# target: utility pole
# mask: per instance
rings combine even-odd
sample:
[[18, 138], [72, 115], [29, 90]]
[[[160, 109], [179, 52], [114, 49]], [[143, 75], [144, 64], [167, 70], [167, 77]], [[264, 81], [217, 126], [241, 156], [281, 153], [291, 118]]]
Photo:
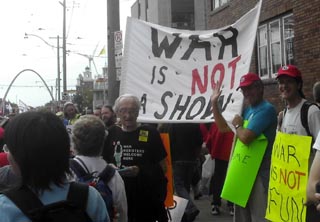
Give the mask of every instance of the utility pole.
[[60, 85], [60, 50], [59, 35], [57, 37], [57, 72], [58, 70], [57, 78], [57, 82], [58, 98], [59, 103], [60, 101], [61, 92]]
[[108, 101], [110, 105], [113, 105], [116, 99], [119, 95], [119, 90], [120, 82], [116, 77], [115, 53], [115, 51], [114, 32], [120, 30], [119, 6], [119, 0], [107, 0], [107, 12], [108, 34]]
[[66, 55], [66, 0], [63, 0], [63, 3], [60, 2], [63, 8], [63, 41], [63, 74], [63, 92], [66, 92], [67, 90], [67, 72]]

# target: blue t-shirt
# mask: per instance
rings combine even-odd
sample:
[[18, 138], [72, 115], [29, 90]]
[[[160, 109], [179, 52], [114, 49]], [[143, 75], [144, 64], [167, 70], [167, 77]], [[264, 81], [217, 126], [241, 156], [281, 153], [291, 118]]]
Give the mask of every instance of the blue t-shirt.
[[261, 103], [256, 106], [250, 106], [244, 110], [243, 116], [244, 120], [248, 120], [248, 124], [247, 129], [251, 130], [252, 131], [258, 136], [263, 133], [266, 137], [268, 141], [268, 145], [266, 151], [265, 156], [271, 157], [271, 154], [272, 148], [276, 133], [277, 121], [277, 114], [275, 109], [273, 105], [266, 101], [262, 101]]
[[[87, 215], [91, 218], [93, 222], [110, 222], [110, 220], [106, 208], [105, 204], [99, 192], [92, 187], [89, 186], [89, 192], [87, 206]], [[0, 217], [1, 222], [28, 222], [31, 220], [23, 214], [19, 208], [17, 208], [15, 204], [9, 199], [5, 195], [1, 194], [0, 197]], [[39, 197], [43, 204], [45, 205], [66, 199], [69, 188], [69, 183], [68, 183], [61, 187], [54, 185], [51, 186], [52, 190], [51, 191], [47, 190], [42, 193]]]
[[262, 178], [265, 188], [269, 187], [268, 186], [269, 178], [269, 172], [270, 168], [271, 160], [272, 149], [276, 133], [277, 123], [277, 114], [275, 109], [273, 105], [266, 101], [263, 101], [256, 106], [250, 106], [244, 110], [243, 115], [244, 120], [248, 120], [248, 124], [247, 128], [253, 132], [258, 136], [262, 133], [267, 138], [268, 144], [265, 152], [264, 157], [259, 170], [259, 174]]

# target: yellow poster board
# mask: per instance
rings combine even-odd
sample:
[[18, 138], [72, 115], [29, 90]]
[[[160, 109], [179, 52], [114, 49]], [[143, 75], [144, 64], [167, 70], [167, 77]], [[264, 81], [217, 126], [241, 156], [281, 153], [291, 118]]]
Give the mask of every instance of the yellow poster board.
[[308, 165], [311, 143], [311, 137], [307, 136], [303, 136], [278, 132], [274, 143], [273, 147], [270, 171], [270, 177], [268, 195], [268, 204], [266, 212], [266, 218], [271, 221], [278, 222], [286, 221], [295, 222], [301, 222], [306, 220], [306, 208], [304, 204], [306, 201], [306, 191], [308, 176]]

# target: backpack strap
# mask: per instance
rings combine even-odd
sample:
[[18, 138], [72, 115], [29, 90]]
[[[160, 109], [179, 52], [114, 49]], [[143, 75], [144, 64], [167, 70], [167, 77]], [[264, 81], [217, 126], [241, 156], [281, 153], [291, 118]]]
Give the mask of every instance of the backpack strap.
[[312, 105], [316, 105], [317, 104], [307, 101], [305, 101], [302, 106], [301, 109], [301, 116], [300, 114], [302, 126], [304, 127], [306, 131], [308, 136], [311, 136], [311, 133], [309, 128], [308, 119], [308, 111], [310, 106]]
[[99, 178], [103, 180], [106, 185], [107, 185], [107, 184], [111, 179], [114, 176], [115, 172], [115, 168], [109, 164], [107, 164], [103, 171], [98, 175]]
[[[82, 177], [88, 174], [89, 174], [89, 170], [88, 169], [84, 163], [80, 158], [71, 158], [69, 162], [70, 168], [74, 171], [77, 176], [78, 177]], [[83, 165], [81, 166], [79, 162]], [[79, 161], [78, 163], [77, 160]]]
[[[45, 206], [43, 204], [40, 200], [36, 194], [26, 186], [24, 185], [16, 189], [11, 189], [4, 192], [3, 194], [9, 198], [23, 213], [26, 216], [32, 221], [35, 219], [32, 213], [34, 210]], [[73, 205], [78, 205], [78, 207], [86, 212], [87, 203], [88, 195], [88, 185], [80, 183], [71, 182], [67, 197], [67, 200], [73, 203]]]
[[71, 182], [70, 185], [69, 191], [67, 196], [67, 200], [71, 202], [76, 203], [82, 210], [86, 211], [87, 205], [88, 195], [89, 187], [87, 184], [81, 183]]
[[44, 206], [43, 204], [35, 193], [28, 188], [28, 187], [24, 185], [16, 189], [11, 189], [4, 192], [4, 195], [8, 197], [23, 213], [27, 217], [32, 220], [33, 219], [30, 213], [31, 210], [43, 207]]

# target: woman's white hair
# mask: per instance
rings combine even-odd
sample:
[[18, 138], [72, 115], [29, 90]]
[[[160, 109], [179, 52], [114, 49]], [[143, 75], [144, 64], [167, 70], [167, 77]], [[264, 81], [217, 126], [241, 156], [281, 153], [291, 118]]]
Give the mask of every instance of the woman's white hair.
[[136, 105], [136, 108], [138, 112], [140, 109], [141, 104], [139, 99], [138, 97], [131, 94], [124, 94], [120, 96], [119, 96], [116, 100], [113, 108], [116, 114], [119, 110], [120, 106], [120, 102], [124, 99], [129, 99], [133, 100]]

